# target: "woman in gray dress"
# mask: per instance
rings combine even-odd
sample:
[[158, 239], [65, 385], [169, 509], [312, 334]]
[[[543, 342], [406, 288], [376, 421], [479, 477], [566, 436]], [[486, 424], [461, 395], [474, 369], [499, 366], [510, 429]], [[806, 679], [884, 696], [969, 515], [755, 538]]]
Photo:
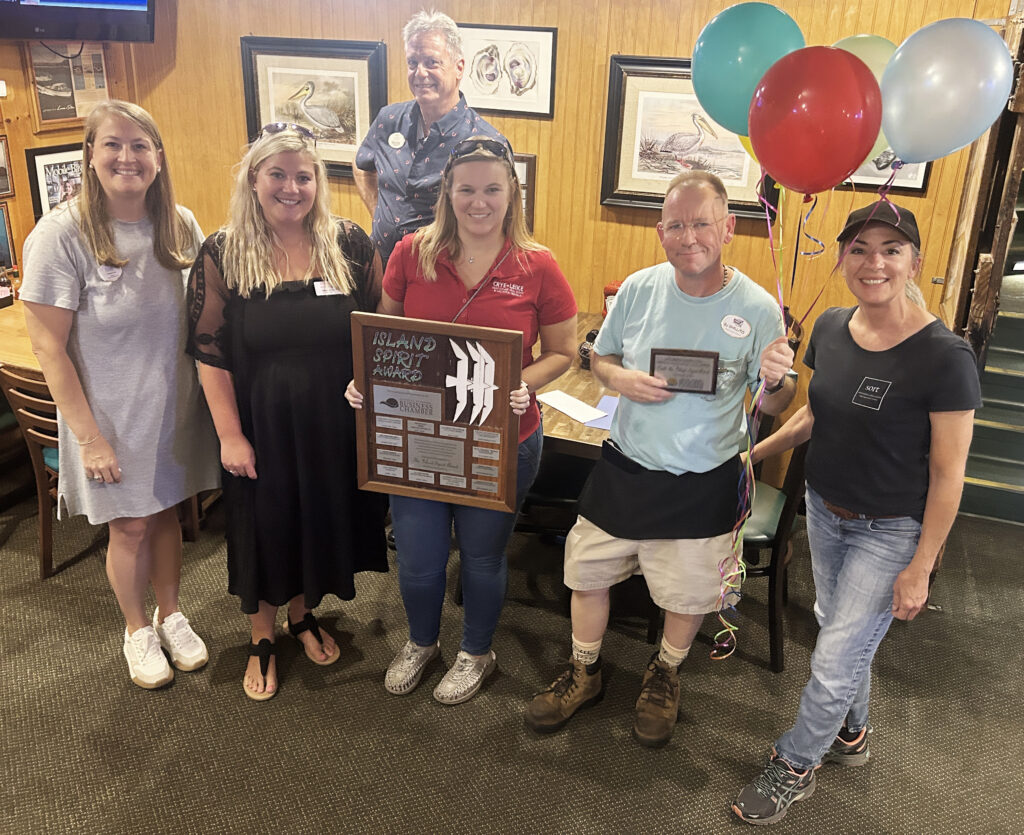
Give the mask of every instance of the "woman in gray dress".
[[[186, 332], [184, 278], [203, 236], [191, 212], [175, 204], [161, 136], [150, 114], [132, 103], [112, 101], [97, 105], [85, 122], [82, 193], [43, 217], [25, 242], [23, 297], [29, 335], [59, 413], [59, 457], [58, 516], [85, 514], [92, 524], [109, 524], [106, 572], [125, 619], [123, 649], [133, 683], [151, 689], [170, 683], [174, 674], [161, 649], [166, 649], [177, 670], [194, 670], [206, 664], [208, 651], [179, 609], [178, 597], [182, 556], [176, 504], [219, 483], [215, 437], [201, 397], [195, 367], [185, 353]], [[144, 608], [148, 586], [153, 586], [157, 607], [151, 619]]]

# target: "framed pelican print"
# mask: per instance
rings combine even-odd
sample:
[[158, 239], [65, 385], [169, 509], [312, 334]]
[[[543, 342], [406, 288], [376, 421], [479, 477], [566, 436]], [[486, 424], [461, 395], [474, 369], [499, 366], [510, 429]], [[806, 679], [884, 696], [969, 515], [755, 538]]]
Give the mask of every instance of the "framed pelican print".
[[329, 176], [351, 177], [356, 150], [378, 111], [387, 101], [386, 48], [383, 42], [255, 37], [241, 37], [241, 50], [247, 130], [250, 142], [258, 137], [263, 126], [275, 122], [295, 123], [314, 132], [318, 151], [326, 163]]
[[730, 211], [739, 216], [764, 217], [764, 210], [760, 208], [757, 190], [760, 177], [760, 168], [743, 149], [738, 136], [713, 122], [699, 104], [692, 85], [690, 59], [611, 55], [601, 194], [601, 204], [613, 206], [661, 208], [668, 182], [683, 170], [703, 170], [712, 172], [721, 178], [728, 191]]
[[526, 27], [457, 23], [462, 38], [465, 66], [461, 87], [469, 105], [479, 111], [510, 115], [553, 117], [554, 106], [557, 29], [545, 27]]

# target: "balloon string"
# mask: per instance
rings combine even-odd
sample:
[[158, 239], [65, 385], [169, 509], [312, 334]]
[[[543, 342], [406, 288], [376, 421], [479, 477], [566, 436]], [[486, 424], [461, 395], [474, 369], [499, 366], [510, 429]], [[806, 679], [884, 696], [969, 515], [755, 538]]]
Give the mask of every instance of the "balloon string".
[[772, 214], [773, 208], [764, 193], [766, 186], [765, 180], [767, 173], [762, 165], [758, 191], [758, 197], [764, 208], [771, 255], [776, 276], [776, 288], [779, 307], [785, 321], [785, 305], [783, 295], [783, 288], [784, 274], [781, 262], [777, 255], [781, 253], [784, 237], [783, 222], [786, 194], [786, 190], [777, 184], [771, 187], [777, 188], [779, 192], [779, 198], [774, 209], [776, 218], [775, 222], [778, 227], [779, 246], [776, 246], [775, 235], [773, 231]]
[[800, 254], [806, 256], [815, 257], [823, 253], [826, 248], [824, 242], [810, 234], [807, 230], [807, 226], [812, 214], [817, 207], [819, 197], [815, 196], [813, 203], [803, 219], [802, 231], [803, 235], [817, 245], [816, 249], [801, 251]]
[[[893, 170], [885, 184], [879, 188], [880, 199], [872, 209], [862, 225], [862, 230], [870, 222], [879, 207], [879, 203], [884, 202], [892, 208], [899, 223], [899, 209], [889, 200], [888, 195], [898, 171], [903, 165], [902, 161], [897, 160], [892, 163]], [[853, 234], [843, 246], [839, 258], [826, 278], [814, 299], [804, 315], [800, 319], [798, 323], [802, 326], [822, 296], [831, 278], [840, 267], [858, 235]]]

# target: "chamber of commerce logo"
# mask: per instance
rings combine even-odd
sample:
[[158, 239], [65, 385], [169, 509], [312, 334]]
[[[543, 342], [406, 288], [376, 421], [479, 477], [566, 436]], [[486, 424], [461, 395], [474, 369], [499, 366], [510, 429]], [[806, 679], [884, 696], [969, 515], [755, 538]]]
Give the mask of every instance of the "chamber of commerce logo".
[[449, 341], [456, 359], [456, 374], [446, 374], [445, 386], [455, 390], [456, 403], [453, 421], [458, 421], [465, 411], [471, 406], [468, 422], [482, 425], [493, 409], [493, 394], [498, 388], [494, 383], [495, 364], [493, 359], [480, 343], [466, 340], [463, 347], [451, 337]]

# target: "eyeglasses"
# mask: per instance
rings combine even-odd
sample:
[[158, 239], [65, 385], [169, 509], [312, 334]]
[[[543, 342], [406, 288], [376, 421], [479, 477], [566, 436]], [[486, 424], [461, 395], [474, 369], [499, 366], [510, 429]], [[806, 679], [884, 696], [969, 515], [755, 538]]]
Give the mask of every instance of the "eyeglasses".
[[514, 178], [516, 176], [515, 167], [511, 159], [507, 146], [498, 140], [487, 138], [471, 138], [459, 142], [453, 147], [445, 168], [446, 175], [457, 159], [475, 154], [482, 150], [490, 153], [509, 164]]
[[278, 134], [290, 130], [295, 132], [312, 141], [315, 148], [316, 144], [316, 135], [308, 128], [300, 124], [281, 122], [267, 123], [261, 128], [260, 137]]

